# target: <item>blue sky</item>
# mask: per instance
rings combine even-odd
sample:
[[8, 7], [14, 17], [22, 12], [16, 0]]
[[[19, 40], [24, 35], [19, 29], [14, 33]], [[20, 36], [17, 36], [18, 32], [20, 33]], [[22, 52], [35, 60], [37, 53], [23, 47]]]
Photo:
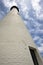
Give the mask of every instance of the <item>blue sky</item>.
[[42, 56], [43, 56], [43, 0], [0, 0], [0, 20], [3, 19], [10, 10], [11, 6], [16, 5], [18, 6], [20, 10], [20, 14], [23, 19], [26, 26], [31, 34], [33, 39], [39, 50]]

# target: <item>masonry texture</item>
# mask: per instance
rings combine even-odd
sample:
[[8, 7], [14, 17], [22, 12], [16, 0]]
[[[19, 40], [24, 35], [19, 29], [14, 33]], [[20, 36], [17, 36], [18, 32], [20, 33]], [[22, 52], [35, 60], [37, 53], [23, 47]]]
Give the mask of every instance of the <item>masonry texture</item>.
[[0, 65], [34, 65], [30, 52], [29, 47], [31, 47], [37, 50], [37, 53], [36, 54], [39, 65], [43, 65], [42, 62], [39, 52], [37, 49], [37, 48], [32, 39], [30, 34], [24, 24], [21, 18], [16, 9], [13, 9], [12, 11], [8, 13], [8, 14], [0, 23]]

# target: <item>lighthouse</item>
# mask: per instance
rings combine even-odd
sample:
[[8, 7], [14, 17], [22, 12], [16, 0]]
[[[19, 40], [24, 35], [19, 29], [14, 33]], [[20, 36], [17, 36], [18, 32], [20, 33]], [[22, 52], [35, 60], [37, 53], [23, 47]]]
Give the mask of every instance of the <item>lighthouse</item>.
[[36, 46], [32, 38], [25, 25], [22, 19], [19, 14], [19, 8], [16, 6], [12, 6], [10, 10], [10, 11], [2, 21], [1, 19], [0, 26], [0, 65], [43, 65], [42, 60], [42, 59]]

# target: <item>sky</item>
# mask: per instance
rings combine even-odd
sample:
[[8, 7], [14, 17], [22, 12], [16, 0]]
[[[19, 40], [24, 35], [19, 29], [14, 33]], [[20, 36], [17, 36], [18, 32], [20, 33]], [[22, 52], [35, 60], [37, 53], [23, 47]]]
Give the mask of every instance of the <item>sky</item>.
[[19, 10], [20, 15], [24, 21], [24, 22], [32, 37], [40, 52], [41, 56], [43, 56], [43, 0], [0, 0], [0, 20], [2, 20], [6, 15], [6, 13], [7, 15], [10, 10], [11, 6], [15, 5], [18, 6], [20, 11]]

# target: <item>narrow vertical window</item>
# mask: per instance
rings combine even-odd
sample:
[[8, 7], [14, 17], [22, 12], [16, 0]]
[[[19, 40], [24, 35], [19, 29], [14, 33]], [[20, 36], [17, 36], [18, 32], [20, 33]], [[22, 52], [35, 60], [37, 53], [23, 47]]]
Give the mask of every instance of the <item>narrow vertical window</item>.
[[30, 51], [33, 61], [34, 65], [39, 65], [37, 59], [35, 52], [35, 50], [30, 48], [29, 47]]

